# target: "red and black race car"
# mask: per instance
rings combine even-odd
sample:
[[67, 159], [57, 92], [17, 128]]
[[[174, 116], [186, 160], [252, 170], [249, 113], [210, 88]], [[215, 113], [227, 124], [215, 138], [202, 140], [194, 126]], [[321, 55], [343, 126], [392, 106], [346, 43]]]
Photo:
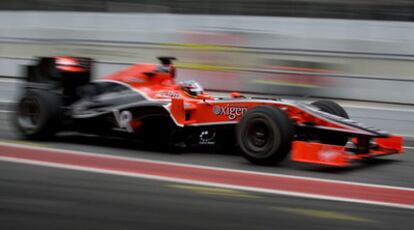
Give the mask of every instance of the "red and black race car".
[[89, 58], [56, 57], [40, 58], [35, 65], [27, 66], [26, 82], [24, 92], [16, 107], [16, 126], [25, 137], [33, 139], [46, 138], [58, 132], [71, 130], [102, 135], [113, 135], [143, 140], [143, 143], [174, 148], [182, 148], [193, 145], [207, 145], [222, 146], [226, 149], [238, 149], [248, 160], [256, 164], [270, 165], [280, 162], [290, 153], [293, 160], [297, 161], [336, 166], [345, 166], [350, 164], [353, 160], [382, 155], [402, 153], [402, 137], [395, 136], [349, 119], [347, 112], [335, 102], [324, 100], [307, 104], [297, 101], [243, 96], [238, 93], [233, 93], [227, 98], [214, 97], [204, 92], [200, 84], [193, 81], [175, 82], [176, 69], [172, 61], [174, 57], [160, 57], [161, 64], [137, 64], [108, 76], [101, 80], [90, 81], [93, 61]]

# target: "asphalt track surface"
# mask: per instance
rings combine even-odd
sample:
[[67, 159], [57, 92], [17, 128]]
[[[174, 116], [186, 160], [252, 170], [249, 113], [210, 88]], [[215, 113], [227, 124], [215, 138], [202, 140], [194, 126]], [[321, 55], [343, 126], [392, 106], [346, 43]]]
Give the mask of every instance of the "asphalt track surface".
[[0, 163], [1, 174], [0, 207], [0, 217], [2, 229], [194, 229], [334, 229], [409, 229], [412, 224], [412, 210], [371, 206], [325, 201], [268, 195], [259, 193], [249, 193], [232, 190], [217, 189], [117, 176], [107, 175], [9, 163]]
[[[218, 188], [103, 174], [6, 162], [0, 162], [0, 229], [184, 229], [342, 229], [412, 229], [414, 210], [341, 202], [320, 200]], [[393, 156], [357, 163], [351, 167], [342, 169], [313, 166], [286, 161], [277, 167], [261, 167], [252, 165], [235, 153], [222, 153], [193, 150], [183, 153], [167, 153], [144, 149], [136, 142], [90, 136], [70, 135], [61, 135], [49, 142], [29, 143], [20, 140], [9, 123], [13, 113], [0, 113], [0, 138], [12, 143], [22, 143], [31, 145], [83, 151], [129, 157], [243, 170], [338, 180], [413, 188], [414, 151], [408, 148], [403, 155]], [[411, 141], [406, 141], [405, 146], [414, 146]]]

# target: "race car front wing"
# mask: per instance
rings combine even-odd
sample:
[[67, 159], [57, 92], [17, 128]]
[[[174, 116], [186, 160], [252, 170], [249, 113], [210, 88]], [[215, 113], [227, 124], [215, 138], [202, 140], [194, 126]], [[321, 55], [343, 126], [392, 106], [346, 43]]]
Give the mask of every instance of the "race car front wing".
[[352, 138], [352, 142], [344, 146], [330, 145], [316, 142], [296, 141], [292, 142], [292, 148], [291, 157], [293, 161], [309, 163], [332, 166], [345, 167], [350, 165], [353, 161], [380, 156], [394, 154], [399, 154], [403, 153], [403, 138], [400, 136], [390, 136], [386, 137], [370, 138], [366, 137]]

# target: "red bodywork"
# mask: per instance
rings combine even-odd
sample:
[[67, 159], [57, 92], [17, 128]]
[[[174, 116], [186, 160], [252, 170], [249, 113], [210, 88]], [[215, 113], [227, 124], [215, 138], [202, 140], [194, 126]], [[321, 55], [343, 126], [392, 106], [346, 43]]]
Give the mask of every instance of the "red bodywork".
[[[249, 109], [257, 106], [268, 105], [276, 107], [286, 112], [296, 126], [306, 126], [310, 124], [314, 127], [345, 133], [351, 137], [354, 137], [352, 147], [337, 146], [305, 141], [292, 141], [292, 159], [296, 161], [313, 163], [334, 166], [347, 166], [354, 160], [369, 157], [403, 152], [402, 145], [402, 137], [384, 135], [380, 136], [358, 126], [352, 125], [348, 122], [339, 122], [326, 116], [322, 116], [310, 106], [306, 108], [295, 101], [266, 99], [246, 98], [237, 93], [232, 93], [230, 98], [224, 99], [216, 98], [206, 93], [196, 96], [188, 95], [175, 81], [175, 67], [171, 64], [164, 65], [148, 64], [138, 64], [104, 78], [108, 81], [115, 81], [132, 88], [141, 94], [149, 101], [170, 102], [165, 107], [169, 112], [176, 125], [181, 127], [210, 125], [237, 124], [241, 118]], [[357, 142], [367, 139], [363, 137], [368, 137], [372, 146], [363, 149], [359, 146], [367, 146]]]
[[[402, 143], [403, 145], [403, 139], [399, 136], [391, 136], [384, 138], [375, 138], [376, 145], [370, 148], [365, 151], [359, 152], [357, 148], [324, 144], [312, 142], [296, 141], [293, 142], [292, 153], [292, 159], [299, 162], [311, 163], [335, 166], [348, 166], [353, 161], [371, 157], [401, 153], [403, 152]], [[357, 143], [354, 139], [352, 143]]]
[[79, 60], [79, 59], [71, 57], [63, 56], [57, 56], [59, 57], [55, 57], [55, 60], [56, 68], [61, 71], [68, 72], [84, 72], [85, 70], [85, 69], [81, 64]]

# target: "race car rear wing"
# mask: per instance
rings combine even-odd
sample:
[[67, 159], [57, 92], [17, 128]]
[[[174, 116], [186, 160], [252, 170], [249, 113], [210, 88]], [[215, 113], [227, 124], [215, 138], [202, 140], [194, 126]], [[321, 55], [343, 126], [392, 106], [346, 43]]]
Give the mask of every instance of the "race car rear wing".
[[93, 60], [89, 58], [75, 57], [57, 56], [55, 57], [40, 57], [31, 65], [25, 66], [25, 78], [26, 82], [25, 87], [27, 89], [42, 89], [59, 91], [66, 98], [74, 98], [69, 101], [75, 100], [78, 96], [77, 93], [77, 88], [87, 84], [90, 82], [92, 74]]
[[331, 145], [313, 142], [299, 141], [293, 141], [292, 148], [291, 157], [293, 161], [340, 167], [349, 166], [353, 161], [380, 156], [394, 154], [399, 154], [403, 153], [403, 138], [399, 136], [389, 136], [387, 137], [375, 138], [371, 139], [363, 138], [359, 139], [355, 138], [352, 139], [352, 143], [346, 146]]

